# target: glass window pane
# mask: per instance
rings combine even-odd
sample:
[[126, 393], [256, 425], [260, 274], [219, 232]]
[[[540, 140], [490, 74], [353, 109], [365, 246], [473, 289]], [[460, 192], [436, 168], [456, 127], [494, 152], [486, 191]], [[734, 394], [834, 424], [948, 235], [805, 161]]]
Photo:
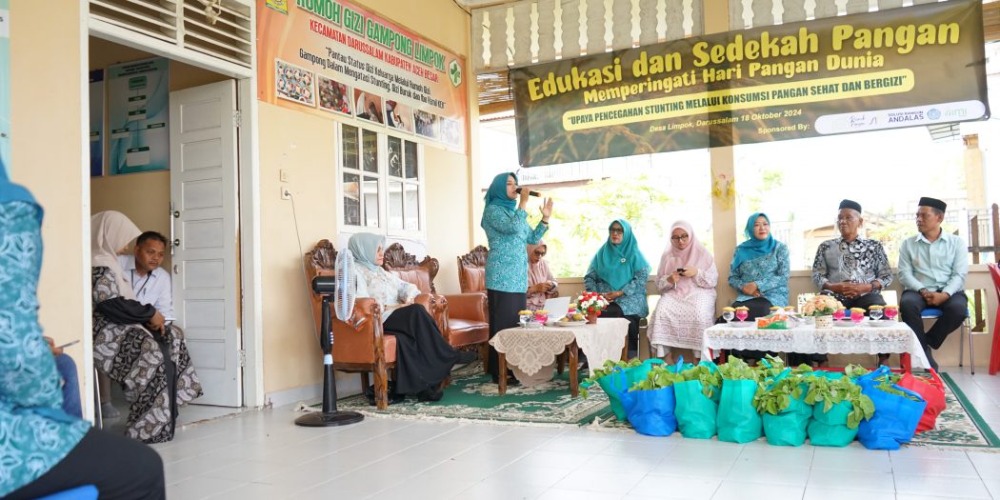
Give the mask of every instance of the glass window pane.
[[404, 213], [403, 192], [403, 183], [399, 181], [390, 181], [388, 184], [389, 193], [388, 194], [388, 229], [404, 229], [404, 224], [403, 217]]
[[363, 169], [367, 172], [378, 173], [378, 137], [377, 133], [367, 130], [362, 130]]
[[361, 226], [361, 209], [359, 193], [359, 185], [360, 179], [358, 175], [349, 173], [344, 173], [343, 177], [344, 223], [347, 225]]
[[[791, 270], [811, 270], [819, 246], [823, 241], [840, 237], [837, 220], [839, 202], [846, 197], [857, 201], [863, 206], [864, 222], [860, 229], [860, 236], [881, 241], [891, 266], [898, 263], [899, 243], [916, 232], [914, 217], [917, 200], [928, 192], [928, 186], [934, 186], [934, 196], [949, 203], [943, 226], [950, 231], [958, 229], [964, 239], [969, 223], [949, 216], [969, 207], [973, 192], [981, 187], [959, 182], [967, 168], [963, 163], [965, 148], [961, 140], [935, 141], [924, 126], [735, 146], [736, 212], [742, 215], [735, 221], [741, 240], [746, 217], [760, 210], [768, 215], [772, 237], [788, 245]], [[818, 189], [817, 172], [834, 172], [838, 183], [829, 189]], [[809, 168], [803, 168], [802, 158], [809, 158]], [[962, 134], [966, 133], [968, 124], [962, 123]]]
[[402, 167], [403, 154], [402, 153], [402, 141], [400, 138], [389, 136], [388, 139], [388, 167], [390, 176], [401, 177], [403, 176]]
[[418, 179], [418, 169], [417, 144], [413, 142], [407, 141], [405, 143], [405, 161], [404, 161], [407, 179]]
[[419, 185], [414, 183], [404, 183], [405, 194], [404, 201], [405, 225], [405, 229], [410, 230], [419, 230]]
[[342, 128], [342, 164], [344, 168], [359, 169], [358, 148], [358, 128], [345, 125]]
[[376, 177], [364, 177], [363, 193], [364, 201], [364, 214], [365, 226], [370, 227], [379, 227], [379, 220], [378, 181]]

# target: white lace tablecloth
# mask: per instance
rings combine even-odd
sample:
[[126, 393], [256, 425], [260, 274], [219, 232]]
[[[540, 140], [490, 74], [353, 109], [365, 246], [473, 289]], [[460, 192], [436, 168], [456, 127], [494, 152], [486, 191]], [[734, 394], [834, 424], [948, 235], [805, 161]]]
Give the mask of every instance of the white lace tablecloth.
[[536, 374], [543, 368], [553, 364], [557, 356], [575, 339], [578, 346], [587, 356], [591, 370], [601, 367], [606, 360], [619, 360], [627, 338], [629, 322], [622, 318], [599, 318], [597, 323], [563, 327], [555, 326], [544, 326], [540, 328], [512, 328], [499, 331], [490, 342], [497, 351], [505, 354], [508, 365], [515, 366], [529, 376]]
[[817, 329], [811, 325], [785, 330], [759, 330], [753, 327], [736, 328], [725, 325], [715, 325], [705, 330], [703, 337], [703, 359], [711, 359], [711, 349], [748, 350], [758, 350], [763, 351], [830, 354], [857, 354], [910, 353], [915, 367], [929, 368], [929, 364], [922, 348], [913, 331], [904, 323], [899, 323], [888, 327], [852, 326]]

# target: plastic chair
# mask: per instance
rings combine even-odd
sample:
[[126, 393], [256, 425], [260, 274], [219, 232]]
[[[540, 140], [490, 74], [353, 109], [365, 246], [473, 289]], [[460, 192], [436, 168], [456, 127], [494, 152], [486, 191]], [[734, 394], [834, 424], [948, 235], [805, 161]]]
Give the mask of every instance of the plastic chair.
[[85, 485], [49, 495], [38, 499], [39, 500], [97, 500], [99, 495], [98, 489], [92, 485]]
[[[963, 367], [964, 349], [964, 343], [967, 335], [969, 336], [968, 340], [970, 359], [971, 374], [975, 375], [975, 368], [973, 342], [971, 337], [971, 333], [970, 317], [967, 310], [960, 329], [959, 363], [959, 367]], [[922, 320], [932, 319], [937, 320], [943, 313], [941, 309], [932, 307], [928, 307], [921, 311], [921, 316]]]
[[[1000, 307], [995, 313], [995, 323], [992, 331], [993, 337], [989, 366], [989, 375], [995, 375], [1000, 369]], [[1000, 300], [1000, 266], [990, 263], [988, 266], [993, 283], [999, 300]]]

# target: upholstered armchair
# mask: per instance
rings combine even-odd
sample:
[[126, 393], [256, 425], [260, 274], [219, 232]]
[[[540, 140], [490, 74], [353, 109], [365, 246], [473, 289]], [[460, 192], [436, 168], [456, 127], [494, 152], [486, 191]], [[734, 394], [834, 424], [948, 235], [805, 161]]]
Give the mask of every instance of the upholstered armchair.
[[460, 288], [462, 293], [477, 292], [485, 292], [485, 270], [486, 262], [489, 251], [485, 246], [479, 245], [467, 254], [457, 257]]
[[[346, 322], [340, 321], [331, 309], [331, 322], [335, 339], [333, 346], [334, 369], [347, 372], [356, 372], [361, 374], [362, 389], [366, 390], [369, 385], [368, 373], [373, 372], [376, 406], [380, 411], [388, 407], [388, 381], [396, 366], [396, 339], [394, 335], [385, 333], [382, 326], [380, 305], [372, 298], [357, 298], [355, 302], [351, 318]], [[325, 239], [318, 242], [313, 249], [305, 254], [304, 261], [315, 324], [318, 331], [321, 324], [321, 296], [312, 292], [311, 283], [314, 276], [333, 276], [337, 252], [330, 241]], [[414, 301], [428, 308], [431, 313], [446, 316], [446, 312], [435, 311], [432, 295], [422, 294]]]
[[425, 257], [421, 262], [417, 262], [415, 256], [407, 253], [400, 243], [394, 243], [385, 250], [383, 267], [408, 282], [415, 284], [421, 292], [433, 294], [437, 302], [446, 302], [447, 306], [444, 317], [438, 323], [448, 343], [457, 349], [470, 348], [478, 349], [482, 360], [487, 360], [489, 332], [488, 314], [485, 293], [466, 293], [442, 296], [436, 294], [434, 280], [439, 270], [439, 261], [432, 257]]

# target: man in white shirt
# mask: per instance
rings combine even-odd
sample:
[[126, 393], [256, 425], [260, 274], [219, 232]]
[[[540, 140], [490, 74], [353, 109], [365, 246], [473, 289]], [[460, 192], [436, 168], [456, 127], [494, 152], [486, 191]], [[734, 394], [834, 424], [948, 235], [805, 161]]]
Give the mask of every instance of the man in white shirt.
[[[175, 332], [181, 330], [169, 324], [175, 319], [173, 312], [171, 279], [168, 272], [160, 267], [164, 257], [168, 241], [164, 235], [154, 231], [146, 231], [137, 238], [133, 255], [119, 255], [118, 260], [125, 274], [124, 278], [130, 283], [137, 301], [143, 304], [153, 305], [163, 317], [167, 328], [173, 328]], [[101, 374], [99, 376], [102, 418], [107, 419], [120, 418], [120, 413], [110, 402], [111, 381]]]
[[160, 266], [164, 257], [168, 240], [160, 233], [153, 231], [148, 231], [141, 234], [137, 239], [133, 255], [119, 255], [119, 261], [125, 273], [125, 278], [131, 285], [138, 302], [152, 305], [157, 309], [167, 322], [173, 321], [175, 317], [173, 312], [171, 278], [169, 273]]

